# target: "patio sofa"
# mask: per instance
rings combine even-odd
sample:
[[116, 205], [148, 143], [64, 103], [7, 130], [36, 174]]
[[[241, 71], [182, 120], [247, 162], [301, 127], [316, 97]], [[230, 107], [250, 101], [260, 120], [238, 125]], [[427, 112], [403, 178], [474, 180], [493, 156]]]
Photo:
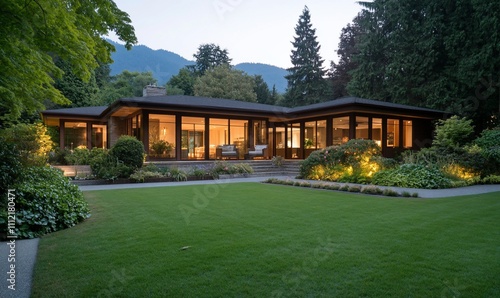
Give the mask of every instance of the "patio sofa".
[[268, 145], [266, 144], [262, 145], [255, 145], [255, 147], [249, 149], [248, 153], [245, 156], [246, 159], [252, 159], [256, 157], [262, 157], [267, 159], [268, 157], [267, 153]]
[[237, 147], [233, 144], [228, 144], [230, 145], [221, 145], [216, 148], [216, 159], [225, 159], [234, 158], [239, 159], [239, 151]]

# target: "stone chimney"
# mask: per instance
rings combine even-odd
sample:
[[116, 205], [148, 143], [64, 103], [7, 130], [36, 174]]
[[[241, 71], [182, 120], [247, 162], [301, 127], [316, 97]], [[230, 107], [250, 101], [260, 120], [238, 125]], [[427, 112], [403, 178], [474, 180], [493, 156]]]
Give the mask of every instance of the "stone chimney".
[[165, 87], [161, 87], [154, 85], [148, 85], [143, 88], [143, 97], [158, 96], [165, 96], [166, 94], [166, 89]]

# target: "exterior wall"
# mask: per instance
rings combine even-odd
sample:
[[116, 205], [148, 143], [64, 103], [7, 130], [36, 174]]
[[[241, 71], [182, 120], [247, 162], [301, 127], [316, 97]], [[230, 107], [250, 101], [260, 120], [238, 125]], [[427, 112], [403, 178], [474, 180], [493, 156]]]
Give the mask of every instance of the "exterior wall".
[[122, 135], [126, 135], [127, 133], [127, 120], [126, 118], [116, 117], [110, 117], [109, 121], [108, 122], [108, 132], [109, 136], [108, 143], [108, 148], [110, 148], [117, 142], [118, 138]]

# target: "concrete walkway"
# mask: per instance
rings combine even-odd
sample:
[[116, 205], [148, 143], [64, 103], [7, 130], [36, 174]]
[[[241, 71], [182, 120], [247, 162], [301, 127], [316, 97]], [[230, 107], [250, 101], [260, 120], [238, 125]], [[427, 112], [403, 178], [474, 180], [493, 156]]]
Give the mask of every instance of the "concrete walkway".
[[[0, 283], [0, 297], [5, 298], [29, 298], [31, 293], [31, 287], [32, 283], [33, 271], [36, 259], [39, 239], [28, 239], [24, 240], [15, 240], [15, 244], [9, 241], [4, 242], [0, 242], [0, 272], [2, 275]], [[15, 266], [12, 270], [11, 265]]]
[[[209, 180], [174, 182], [144, 183], [122, 184], [94, 185], [84, 186], [80, 186], [81, 191], [104, 190], [140, 188], [160, 187], [177, 186], [200, 185], [208, 184], [254, 182], [262, 182], [270, 178], [274, 178], [282, 180], [303, 181], [307, 181], [313, 184], [326, 183], [345, 185], [357, 185], [363, 187], [368, 185], [332, 182], [327, 182], [312, 180], [304, 180], [296, 179], [291, 176], [274, 176], [272, 177], [260, 177], [238, 178], [231, 179]], [[399, 193], [406, 192], [412, 194], [417, 192], [420, 198], [437, 198], [450, 197], [479, 194], [494, 192], [500, 192], [500, 185], [477, 185], [465, 187], [446, 189], [421, 189], [394, 187], [376, 186], [381, 189], [393, 189]]]
[[[16, 240], [15, 245], [15, 263], [9, 261], [9, 257], [10, 251], [9, 242], [0, 242], [0, 271], [5, 277], [1, 279], [0, 286], [0, 297], [5, 298], [13, 297], [18, 298], [30, 297], [34, 265], [36, 260], [39, 239], [31, 239], [29, 240]], [[124, 189], [181, 186], [227, 183], [258, 182], [262, 182], [271, 177], [250, 177], [248, 178], [240, 178], [230, 179], [175, 182], [147, 183], [121, 184], [80, 186], [81, 191]], [[473, 186], [460, 188], [431, 190], [390, 187], [384, 187], [380, 186], [381, 189], [390, 188], [400, 193], [405, 191], [411, 193], [418, 193], [420, 198], [437, 198], [479, 194], [494, 192], [500, 192], [500, 185], [477, 185]], [[9, 278], [7, 273], [10, 269], [10, 264], [15, 264], [15, 291], [8, 288], [10, 284], [7, 279]], [[273, 177], [274, 178], [284, 180], [305, 181], [286, 176]], [[326, 183], [318, 181], [308, 181], [311, 183]], [[336, 183], [343, 185], [346, 183]]]

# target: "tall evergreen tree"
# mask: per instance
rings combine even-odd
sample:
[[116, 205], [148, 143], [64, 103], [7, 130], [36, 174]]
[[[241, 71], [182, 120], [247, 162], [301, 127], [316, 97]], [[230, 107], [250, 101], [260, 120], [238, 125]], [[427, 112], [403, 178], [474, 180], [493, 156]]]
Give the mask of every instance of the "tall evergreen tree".
[[187, 67], [191, 70], [198, 76], [204, 75], [207, 70], [214, 67], [222, 65], [230, 65], [232, 59], [230, 59], [227, 49], [221, 49], [220, 46], [213, 44], [203, 44], [198, 47], [198, 51], [193, 56], [196, 60], [195, 65]]
[[274, 104], [272, 103], [271, 102], [271, 92], [267, 84], [264, 80], [261, 75], [255, 75], [254, 78], [255, 84], [254, 88], [254, 92], [256, 93], [258, 103], [267, 104]]
[[344, 27], [341, 32], [340, 39], [337, 52], [339, 59], [338, 63], [331, 61], [331, 68], [328, 74], [331, 82], [333, 98], [340, 98], [349, 95], [347, 89], [347, 85], [351, 80], [351, 76], [350, 72], [354, 70], [359, 65], [352, 58], [359, 52], [358, 45], [362, 32], [361, 26], [359, 24], [363, 17], [363, 13], [359, 13], [357, 17], [354, 18], [353, 22]]
[[285, 77], [288, 81], [288, 86], [285, 100], [285, 104], [289, 106], [300, 106], [325, 101], [327, 93], [327, 85], [324, 77], [326, 72], [321, 64], [325, 61], [321, 59], [319, 52], [320, 48], [319, 42], [316, 39], [315, 30], [312, 26], [311, 19], [308, 7], [306, 6], [303, 11], [295, 28], [296, 35], [292, 43], [294, 48], [290, 57], [293, 66], [288, 69], [289, 74]]
[[450, 113], [474, 118], [477, 130], [494, 125], [500, 117], [500, 2], [467, 0], [447, 1], [417, 0], [400, 1], [396, 0], [375, 0], [371, 2], [363, 2], [365, 17], [359, 22], [362, 32], [353, 60], [358, 64], [352, 72], [352, 79], [348, 85], [349, 92], [354, 95], [381, 100], [445, 110]]

